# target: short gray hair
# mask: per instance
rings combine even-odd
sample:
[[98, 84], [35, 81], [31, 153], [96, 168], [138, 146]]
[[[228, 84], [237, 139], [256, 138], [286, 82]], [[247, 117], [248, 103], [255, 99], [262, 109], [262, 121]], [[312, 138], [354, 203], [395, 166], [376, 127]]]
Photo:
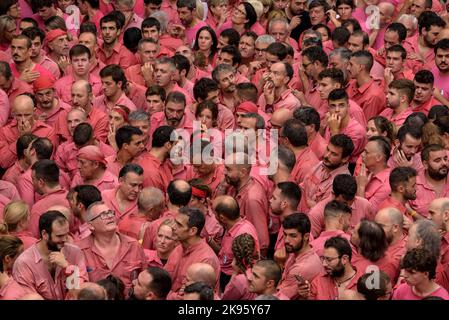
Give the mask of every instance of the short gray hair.
[[155, 11], [149, 16], [158, 20], [160, 24], [160, 31], [163, 35], [167, 30], [168, 22], [168, 17], [166, 13], [162, 11]]
[[233, 66], [226, 64], [220, 64], [216, 66], [212, 73], [212, 77], [218, 84], [219, 80], [219, 75], [223, 72], [229, 71], [235, 73], [236, 71], [236, 70]]
[[334, 56], [339, 56], [344, 60], [349, 61], [352, 54], [352, 53], [349, 49], [342, 47], [332, 50], [329, 54], [329, 58], [333, 57]]
[[257, 113], [245, 113], [247, 114], [242, 114], [241, 117], [246, 118], [255, 118], [256, 120], [256, 126], [255, 130], [264, 129], [265, 129], [265, 121], [262, 116]]
[[415, 222], [416, 228], [416, 232], [417, 236], [422, 242], [422, 247], [428, 250], [438, 258], [440, 253], [441, 239], [440, 235], [433, 222], [429, 220], [425, 219], [420, 219]]
[[129, 114], [128, 119], [130, 121], [149, 121], [150, 119], [150, 117], [148, 113], [142, 110], [137, 110], [133, 111]]
[[279, 23], [285, 24], [284, 25], [288, 32], [289, 25], [288, 21], [284, 18], [275, 18], [271, 20], [270, 20], [268, 28], [270, 34], [271, 32], [271, 30], [274, 24]]
[[266, 34], [260, 36], [256, 39], [255, 44], [261, 43], [265, 43], [269, 45], [270, 44], [276, 42], [275, 38], [273, 36]]
[[93, 208], [99, 205], [104, 205], [106, 204], [102, 201], [97, 201], [89, 205], [86, 211], [87, 215], [87, 222], [90, 222], [93, 217], [92, 212]]

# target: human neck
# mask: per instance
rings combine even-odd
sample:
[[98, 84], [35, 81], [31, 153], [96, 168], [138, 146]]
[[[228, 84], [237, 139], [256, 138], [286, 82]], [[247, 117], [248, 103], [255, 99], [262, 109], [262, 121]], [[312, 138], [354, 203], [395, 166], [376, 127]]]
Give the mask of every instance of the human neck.
[[439, 185], [437, 186], [445, 184], [447, 180], [447, 178], [442, 179], [440, 180], [436, 180], [430, 177], [427, 170], [425, 170], [425, 176], [427, 181], [432, 185]]
[[4, 272], [0, 272], [0, 289], [6, 284], [10, 277], [7, 274], [5, 270]]
[[181, 243], [181, 244], [184, 249], [185, 250], [196, 244], [201, 241], [201, 238], [198, 236], [196, 236], [189, 238]]
[[150, 150], [150, 154], [157, 158], [161, 162], [165, 161], [167, 157], [165, 150], [161, 148], [154, 148], [154, 147]]
[[105, 173], [105, 169], [101, 168], [95, 172], [94, 172], [93, 176], [89, 179], [86, 179], [86, 182], [92, 182], [96, 181], [101, 178], [104, 174]]
[[421, 34], [419, 37], [418, 35], [418, 45], [426, 51], [430, 49], [424, 40], [424, 38]]
[[48, 57], [52, 60], [57, 63], [62, 56], [62, 55], [59, 54], [53, 51], [52, 51], [48, 53]]
[[248, 176], [242, 179], [239, 184], [237, 188], [238, 191], [248, 184], [251, 179], [251, 177], [249, 174]]
[[363, 72], [360, 72], [356, 79], [357, 85], [359, 87], [360, 87], [372, 80], [371, 75]]
[[110, 248], [110, 247], [115, 245], [120, 242], [120, 239], [116, 232], [116, 230], [113, 231], [101, 233], [94, 233], [94, 241], [96, 246], [102, 248]]
[[81, 80], [85, 80], [88, 81], [89, 79], [89, 71], [83, 75], [77, 74], [74, 72], [73, 71], [73, 76], [75, 81]]
[[52, 193], [56, 191], [61, 190], [61, 186], [58, 184], [53, 187], [45, 186], [47, 187], [43, 190], [44, 195], [46, 195]]
[[238, 219], [231, 221], [230, 219], [226, 224], [226, 229], [229, 230], [236, 224], [241, 221], [241, 220], [240, 216]]
[[340, 281], [344, 281], [348, 279], [353, 275], [355, 274], [355, 270], [353, 268], [349, 263], [346, 267], [345, 265], [345, 271], [343, 275], [339, 277], [333, 278], [339, 283], [343, 283]]
[[132, 201], [129, 201], [127, 197], [122, 191], [119, 187], [116, 193], [116, 197], [119, 203], [128, 203]]
[[424, 297], [432, 293], [436, 290], [437, 284], [432, 280], [428, 279], [412, 287], [417, 295]]
[[120, 164], [124, 166], [126, 164], [132, 161], [133, 159], [133, 158], [126, 150], [120, 149], [117, 153], [117, 159]]
[[336, 231], [343, 230], [338, 222], [339, 221], [326, 220], [325, 221], [325, 226], [324, 230], [327, 231]]
[[399, 202], [404, 205], [405, 205], [407, 201], [404, 197], [403, 194], [400, 193], [396, 191], [392, 191], [391, 194], [391, 198]]
[[244, 24], [237, 24], [233, 23], [232, 25], [232, 29], [233, 28], [238, 32], [240, 33], [238, 34], [242, 34], [245, 30]]
[[407, 104], [400, 104], [397, 108], [393, 109], [393, 114], [396, 115], [397, 115], [401, 113], [407, 109], [408, 109], [409, 105]]
[[108, 101], [114, 104], [115, 105], [122, 95], [123, 93], [124, 92], [120, 89], [118, 89], [116, 93], [112, 96], [110, 97], [106, 97]]
[[103, 42], [103, 49], [105, 49], [107, 51], [112, 51], [117, 42], [118, 42], [118, 38], [116, 39], [112, 42], [108, 44], [109, 43]]
[[286, 207], [283, 211], [280, 216], [280, 220], [282, 221], [287, 217], [296, 212], [296, 210], [292, 210], [290, 207]]
[[303, 245], [303, 247], [298, 251], [294, 253], [294, 256], [297, 257], [301, 255], [310, 250], [311, 250], [311, 247], [308, 242], [307, 244]]
[[17, 71], [20, 73], [21, 73], [26, 69], [33, 69], [35, 64], [31, 59], [29, 59], [22, 62], [18, 62], [20, 63], [15, 62], [15, 66]]
[[348, 113], [345, 118], [342, 119], [340, 125], [340, 129], [344, 129], [348, 126], [350, 119], [350, 117]]
[[288, 91], [288, 87], [286, 86], [282, 86], [280, 87], [275, 89], [275, 101], [277, 101], [282, 95], [287, 89]]
[[385, 163], [379, 163], [375, 165], [368, 168], [369, 172], [373, 174], [374, 175], [382, 171], [387, 168], [387, 164]]
[[175, 84], [173, 81], [170, 81], [167, 85], [163, 87], [166, 92], [170, 92], [173, 91], [173, 86], [174, 88]]
[[47, 245], [43, 239], [41, 239], [37, 244], [38, 250], [41, 255], [44, 259], [45, 260], [47, 259], [50, 253], [49, 249], [48, 249]]

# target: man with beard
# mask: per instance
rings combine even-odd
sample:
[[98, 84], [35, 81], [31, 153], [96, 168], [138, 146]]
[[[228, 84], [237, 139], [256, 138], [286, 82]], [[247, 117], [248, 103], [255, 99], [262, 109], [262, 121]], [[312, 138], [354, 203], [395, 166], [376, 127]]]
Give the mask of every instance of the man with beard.
[[[434, 83], [435, 79], [433, 74], [428, 70], [421, 70], [416, 73], [414, 78], [415, 92], [413, 100], [411, 103], [411, 105], [413, 112], [423, 112], [427, 116], [431, 108], [435, 105], [439, 105], [441, 103], [434, 98], [433, 94], [435, 90]], [[437, 56], [435, 59], [437, 60]]]
[[302, 83], [302, 87], [304, 88], [304, 98], [300, 102], [303, 104], [314, 106], [318, 106], [321, 104], [321, 100], [320, 95], [317, 89], [318, 87], [318, 75], [328, 67], [329, 59], [326, 53], [321, 47], [317, 46], [312, 46], [302, 51], [302, 68], [304, 72], [308, 79], [307, 83]]
[[417, 212], [412, 212], [411, 214], [415, 219], [421, 217], [430, 218], [429, 211], [429, 207], [433, 199], [435, 199], [449, 196], [449, 184], [447, 180], [448, 170], [448, 156], [445, 149], [439, 145], [429, 145], [422, 150], [421, 157], [424, 167], [424, 171], [418, 173], [416, 184], [417, 196], [415, 200], [410, 202], [411, 206]]
[[272, 260], [258, 260], [254, 265], [249, 273], [247, 280], [248, 282], [248, 289], [250, 293], [254, 293], [258, 296], [263, 295], [275, 296], [279, 300], [289, 300], [289, 298], [281, 292], [276, 289], [282, 276], [282, 270], [276, 262]]
[[[404, 216], [408, 214], [407, 208], [410, 204], [409, 205], [409, 201], [416, 199], [416, 181], [417, 171], [410, 167], [397, 167], [392, 170], [389, 177], [389, 183], [391, 191], [390, 196], [380, 203], [378, 207], [379, 210], [385, 208], [394, 208], [404, 215]], [[410, 224], [410, 216], [408, 216], [406, 222]]]
[[323, 254], [320, 258], [324, 269], [311, 283], [308, 280], [298, 279], [298, 294], [300, 299], [319, 300], [338, 300], [340, 295], [346, 290], [356, 289], [357, 280], [363, 273], [357, 271], [351, 264], [352, 254], [352, 250], [348, 240], [341, 237], [332, 237], [325, 242]]
[[395, 208], [389, 207], [379, 210], [375, 217], [375, 222], [377, 223], [384, 229], [388, 243], [388, 247], [386, 255], [389, 256], [398, 264], [404, 255], [406, 251], [407, 234], [404, 231], [403, 224], [404, 226], [404, 217], [402, 213]]
[[89, 185], [79, 185], [69, 191], [67, 195], [67, 199], [70, 205], [70, 208], [74, 216], [78, 219], [79, 223], [75, 223], [76, 227], [74, 231], [73, 229], [72, 235], [75, 241], [81, 240], [91, 234], [91, 231], [87, 222], [87, 209], [91, 204], [102, 200], [100, 191], [95, 186]]
[[432, 63], [435, 59], [435, 53], [434, 48], [437, 43], [439, 34], [443, 28], [445, 28], [446, 24], [444, 20], [434, 12], [428, 12], [419, 18], [418, 27], [419, 33], [408, 40], [410, 46], [408, 49], [409, 54], [408, 58], [417, 61], [416, 67], [412, 70], [416, 72], [421, 69], [432, 69]]
[[411, 126], [407, 124], [405, 124], [398, 130], [397, 137], [399, 144], [394, 147], [392, 154], [388, 161], [388, 166], [392, 169], [400, 166], [411, 167], [415, 169], [419, 174], [424, 170], [422, 162], [420, 156], [419, 150], [421, 146], [421, 138], [422, 134], [421, 129], [415, 126]]
[[444, 98], [449, 99], [449, 39], [442, 39], [436, 44], [434, 48], [435, 58], [435, 65], [430, 69], [432, 72], [435, 79], [435, 87], [437, 90]]
[[47, 33], [45, 38], [48, 49], [48, 57], [53, 61], [59, 65], [68, 58], [69, 49], [69, 41], [67, 32], [61, 29], [55, 29], [51, 30]]
[[146, 260], [142, 246], [135, 240], [118, 232], [116, 213], [108, 207], [105, 203], [100, 201], [90, 205], [87, 210], [87, 221], [92, 234], [74, 243], [81, 249], [85, 259], [90, 282], [95, 282], [106, 277], [112, 273], [123, 281], [127, 291], [131, 286], [132, 281], [136, 279], [141, 271], [145, 269], [147, 265]]
[[93, 102], [93, 106], [99, 110], [105, 113], [109, 113], [116, 105], [122, 105], [127, 107], [131, 111], [138, 109], [133, 102], [127, 97], [125, 93], [127, 82], [123, 69], [117, 65], [106, 65], [100, 72], [103, 94], [94, 98]]
[[188, 45], [193, 47], [195, 40], [196, 35], [198, 30], [202, 27], [207, 25], [205, 22], [197, 18], [196, 12], [197, 8], [196, 1], [194, 0], [178, 0], [176, 6], [177, 4], [177, 10], [180, 20], [182, 24], [185, 28], [185, 37]]
[[278, 63], [274, 63], [269, 69], [269, 74], [263, 88], [263, 95], [260, 96], [258, 103], [259, 106], [264, 112], [271, 113], [281, 108], [286, 108], [292, 111], [301, 106], [301, 104], [297, 98], [293, 94], [288, 85], [293, 76], [293, 68], [288, 62], [280, 62]]
[[170, 291], [172, 285], [172, 281], [168, 272], [160, 267], [149, 267], [140, 273], [137, 279], [132, 280], [132, 286], [129, 291], [129, 300], [165, 300], [167, 296]]
[[102, 191], [102, 198], [107, 206], [115, 211], [116, 217], [119, 221], [132, 213], [137, 213], [137, 199], [142, 188], [144, 173], [142, 167], [137, 164], [131, 163], [127, 163], [120, 171], [118, 176], [119, 178], [119, 185], [113, 189]]
[[238, 103], [236, 96], [236, 69], [230, 65], [226, 64], [220, 64], [215, 67], [212, 73], [212, 77], [218, 84], [220, 91], [220, 103], [229, 108], [233, 113]]
[[310, 29], [311, 25], [309, 14], [307, 10], [307, 0], [291, 0], [290, 5], [285, 8], [286, 15], [290, 22], [290, 31], [291, 29], [290, 37], [298, 41], [303, 31]]
[[414, 83], [411, 80], [403, 79], [392, 80], [388, 86], [387, 97], [387, 108], [381, 112], [380, 116], [383, 116], [391, 122], [398, 128], [403, 125], [406, 119], [412, 112], [410, 105], [413, 99], [415, 91]]
[[101, 18], [100, 22], [100, 26], [103, 43], [97, 50], [98, 59], [106, 65], [113, 65], [111, 64], [119, 65], [121, 68], [126, 69], [131, 66], [137, 64], [136, 56], [129, 51], [124, 45], [120, 43], [119, 38], [122, 26], [116, 15], [109, 14]]
[[256, 229], [258, 238], [260, 242], [261, 257], [266, 257], [267, 251], [269, 245], [268, 222], [268, 205], [267, 192], [261, 182], [257, 179], [251, 176], [251, 171], [252, 165], [249, 157], [246, 153], [240, 152], [235, 152], [226, 157], [225, 162], [224, 179], [221, 184], [217, 187], [217, 194], [222, 195], [226, 194], [235, 198], [239, 204], [241, 217], [244, 217], [253, 224]]
[[175, 129], [182, 129], [186, 130], [190, 134], [192, 134], [193, 128], [193, 121], [194, 119], [191, 112], [186, 111], [186, 96], [182, 92], [176, 91], [171, 91], [167, 96], [165, 101], [165, 105], [164, 110], [156, 113], [151, 117], [150, 136], [153, 136], [154, 133], [160, 126], [165, 125], [170, 126]]
[[41, 240], [23, 252], [14, 263], [12, 271], [13, 277], [19, 284], [41, 295], [44, 299], [51, 300], [64, 300], [65, 297], [70, 287], [66, 286], [67, 280], [73, 285], [73, 290], [78, 285], [88, 280], [84, 256], [79, 248], [71, 244], [67, 243], [69, 231], [69, 224], [66, 217], [60, 211], [48, 211], [41, 216], [39, 220], [39, 231]]
[[332, 182], [336, 175], [343, 174], [349, 174], [348, 165], [348, 160], [354, 149], [354, 145], [351, 139], [347, 136], [343, 134], [338, 134], [331, 137], [323, 158], [315, 167], [311, 168], [310, 174], [306, 176], [301, 186], [303, 191], [303, 197], [301, 198], [300, 211], [306, 213], [320, 201], [330, 196], [331, 192]]
[[178, 297], [184, 281], [188, 267], [195, 263], [206, 263], [211, 265], [216, 271], [215, 288], [219, 290], [220, 263], [214, 252], [206, 242], [200, 235], [205, 223], [205, 219], [203, 214], [199, 209], [184, 207], [179, 210], [174, 218], [175, 222], [173, 229], [174, 236], [180, 243], [173, 251], [170, 255], [164, 269], [167, 270], [171, 277], [173, 282], [170, 295], [175, 299]]
[[447, 265], [449, 261], [449, 232], [448, 234], [449, 226], [449, 198], [439, 198], [432, 201], [429, 208], [429, 214], [436, 227], [441, 234], [441, 240], [440, 261], [442, 265]]
[[64, 118], [66, 114], [65, 112], [71, 109], [70, 105], [67, 104], [60, 99], [58, 97], [55, 90], [55, 81], [53, 77], [40, 77], [33, 82], [33, 86], [37, 107], [35, 111], [35, 114], [38, 119], [53, 127], [55, 126], [55, 124], [61, 121], [60, 118]]
[[361, 158], [363, 162], [360, 170], [360, 174], [356, 177], [357, 183], [357, 195], [365, 198], [371, 202], [374, 206], [376, 211], [380, 203], [388, 197], [391, 191], [390, 187], [387, 182], [391, 171], [387, 164], [391, 151], [390, 143], [385, 138], [378, 136], [373, 136], [368, 140]]
[[107, 167], [110, 172], [118, 176], [120, 171], [126, 164], [136, 162], [137, 158], [144, 150], [144, 145], [143, 143], [144, 139], [143, 134], [141, 130], [132, 126], [126, 125], [117, 129], [115, 136], [115, 141], [118, 149], [116, 153], [105, 158], [108, 163]]
[[319, 257], [312, 248], [309, 243], [310, 231], [311, 226], [309, 218], [304, 213], [293, 213], [285, 218], [282, 223], [283, 229], [285, 248], [288, 258], [286, 262], [281, 280], [277, 289], [291, 300], [298, 298], [298, 291], [297, 289], [299, 280], [312, 282], [315, 277], [322, 271], [322, 267]]

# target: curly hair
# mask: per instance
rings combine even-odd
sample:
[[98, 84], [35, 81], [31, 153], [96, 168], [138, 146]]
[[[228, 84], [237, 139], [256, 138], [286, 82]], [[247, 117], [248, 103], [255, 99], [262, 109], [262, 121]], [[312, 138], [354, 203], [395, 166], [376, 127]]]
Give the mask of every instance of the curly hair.
[[233, 240], [232, 245], [232, 250], [237, 266], [244, 274], [248, 268], [253, 267], [255, 259], [257, 261], [259, 257], [255, 253], [255, 239], [249, 234], [245, 233], [238, 236]]

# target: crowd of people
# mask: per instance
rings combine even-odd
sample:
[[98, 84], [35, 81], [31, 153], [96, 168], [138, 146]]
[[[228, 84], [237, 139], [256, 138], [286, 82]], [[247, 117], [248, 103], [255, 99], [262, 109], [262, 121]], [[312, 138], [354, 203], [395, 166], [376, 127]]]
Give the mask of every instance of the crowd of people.
[[449, 300], [449, 15], [445, 3], [436, 0], [0, 0], [0, 300], [389, 300]]

